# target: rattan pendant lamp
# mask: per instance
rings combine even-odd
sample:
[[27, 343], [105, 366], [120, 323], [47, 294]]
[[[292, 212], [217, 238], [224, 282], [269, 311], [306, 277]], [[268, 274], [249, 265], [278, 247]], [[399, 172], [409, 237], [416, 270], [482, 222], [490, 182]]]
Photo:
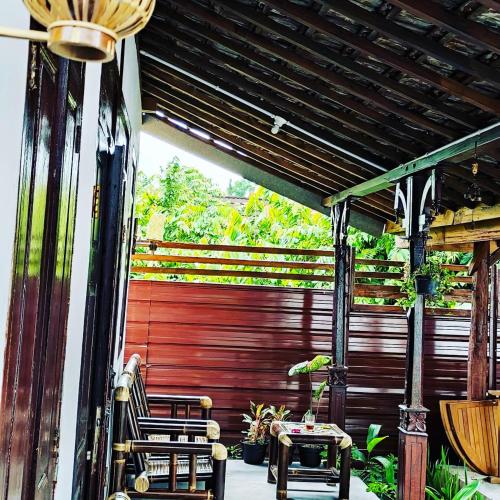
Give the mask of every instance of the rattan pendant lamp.
[[78, 61], [87, 62], [92, 61], [107, 62], [113, 59], [115, 53], [116, 41], [131, 36], [138, 32], [146, 25], [154, 10], [155, 0], [23, 0], [33, 18], [47, 28], [47, 31], [21, 30], [0, 27], [0, 36], [27, 39], [34, 41], [47, 42], [49, 49], [57, 55]]

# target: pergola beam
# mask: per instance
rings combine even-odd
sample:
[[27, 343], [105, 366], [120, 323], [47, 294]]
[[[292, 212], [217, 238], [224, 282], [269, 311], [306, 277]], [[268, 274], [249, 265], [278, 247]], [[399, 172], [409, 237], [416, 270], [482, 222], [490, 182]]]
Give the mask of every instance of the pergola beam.
[[[230, 73], [226, 70], [216, 66], [209, 69], [218, 74], [225, 81], [233, 83], [240, 89], [262, 98], [264, 101], [279, 107], [278, 114], [288, 121], [295, 122], [301, 121], [303, 126], [310, 127], [302, 119], [307, 119], [312, 125], [324, 128], [327, 132], [319, 130], [314, 132], [318, 135], [323, 135], [326, 140], [340, 142], [348, 138], [362, 147], [367, 148], [375, 153], [392, 161], [405, 156], [378, 141], [387, 141], [387, 134], [384, 139], [383, 131], [360, 120], [347, 113], [330, 108], [322, 101], [306, 93], [285, 84], [276, 79], [270, 79], [263, 81], [261, 85], [252, 84], [244, 79]], [[198, 49], [210, 57], [219, 61], [226, 66], [257, 80], [261, 77], [259, 73], [233, 58], [226, 56], [206, 45], [197, 45]], [[202, 59], [179, 47], [171, 50], [164, 48], [161, 52], [168, 56], [169, 61], [178, 65], [187, 62], [194, 66], [196, 72]], [[196, 42], [184, 34], [176, 32], [175, 39], [196, 45]], [[403, 146], [399, 149], [407, 154], [410, 150], [415, 150], [415, 146], [408, 141], [402, 141]], [[329, 131], [332, 126], [331, 118], [340, 123], [334, 131], [345, 138], [344, 139], [331, 135]], [[281, 97], [276, 92], [266, 91], [266, 86], [292, 97], [292, 102]], [[156, 47], [156, 55], [160, 54], [160, 47], [153, 41], [147, 40], [145, 45], [150, 43]], [[309, 107], [320, 111], [328, 117], [321, 116], [309, 110]], [[303, 102], [307, 107], [299, 106], [294, 102]], [[154, 23], [150, 27], [151, 31], [157, 32]], [[363, 133], [352, 135], [352, 130]], [[380, 159], [372, 157], [373, 162]]]
[[454, 163], [459, 162], [471, 157], [475, 152], [490, 146], [500, 140], [500, 121], [492, 125], [437, 149], [416, 159], [401, 165], [390, 171], [358, 185], [354, 187], [343, 191], [324, 199], [325, 206], [330, 207], [335, 205], [343, 201], [349, 197], [357, 198], [371, 194], [383, 189], [387, 189], [402, 179], [406, 177], [433, 167], [443, 162]]
[[487, 28], [483, 25], [469, 20], [445, 9], [441, 7], [435, 2], [428, 0], [419, 0], [416, 2], [413, 0], [389, 0], [389, 2], [414, 15], [457, 35], [473, 44], [480, 45], [487, 50], [497, 53], [500, 52], [500, 36]]
[[[430, 109], [434, 107], [441, 108], [441, 104], [413, 89], [364, 66], [358, 64], [350, 58], [336, 53], [330, 50], [324, 45], [318, 43], [307, 37], [301, 35], [264, 15], [258, 14], [254, 10], [235, 3], [230, 0], [213, 0], [220, 6], [247, 21], [269, 32], [274, 33], [296, 46], [311, 53], [329, 63], [360, 76], [374, 84], [391, 90], [405, 99], [410, 99], [417, 103]], [[335, 75], [336, 84], [340, 86], [347, 91], [366, 101], [371, 100], [386, 111], [397, 114], [409, 121], [450, 139], [455, 135], [452, 130], [436, 122], [397, 105], [377, 92], [360, 85], [354, 81], [340, 75]], [[326, 72], [321, 71], [322, 78], [334, 72], [330, 70]], [[292, 58], [289, 50], [286, 60]]]
[[[349, 46], [353, 49], [369, 57], [373, 57], [399, 71], [413, 76], [448, 94], [453, 95], [488, 112], [500, 114], [500, 105], [499, 101], [468, 87], [457, 80], [446, 77], [423, 66], [405, 57], [374, 43], [367, 38], [355, 35], [349, 30], [331, 22], [307, 8], [284, 0], [265, 0], [265, 3], [279, 10], [285, 15], [290, 17]], [[473, 126], [467, 115], [458, 113], [452, 110], [440, 101], [435, 109], [442, 114], [467, 127]]]
[[491, 83], [497, 85], [500, 80], [500, 72], [496, 69], [459, 53], [423, 36], [413, 32], [385, 19], [382, 15], [367, 10], [352, 3], [347, 0], [320, 0], [324, 5], [372, 29], [404, 44], [431, 56], [448, 64], [472, 76], [476, 79], [482, 79]]
[[[253, 50], [247, 46], [236, 42], [227, 36], [223, 36], [218, 33], [203, 26], [172, 10], [166, 10], [162, 7], [156, 9], [155, 14], [168, 20], [181, 25], [191, 31], [194, 35], [208, 40], [214, 44], [222, 46], [246, 59], [252, 63], [262, 67], [265, 71], [274, 73], [277, 78], [283, 78], [302, 86], [307, 91], [328, 99], [338, 105], [352, 111], [356, 114], [369, 119], [378, 124], [405, 136], [427, 147], [436, 147], [437, 142], [434, 137], [403, 122], [395, 120], [390, 116], [349, 96], [348, 94], [335, 91], [336, 86], [331, 86], [318, 79], [311, 79], [285, 65], [279, 64]], [[209, 11], [202, 11], [200, 6], [187, 3], [179, 4], [179, 10], [199, 17], [229, 34], [233, 33], [238, 27], [227, 20], [214, 15]], [[302, 70], [308, 71], [306, 66], [300, 66], [301, 61], [306, 65], [310, 63], [282, 48], [280, 57], [292, 58], [292, 65], [301, 67]], [[254, 48], [260, 39], [269, 46], [269, 42], [265, 39], [257, 37], [252, 33], [246, 36], [241, 35], [236, 31], [236, 37], [242, 40], [247, 44], [252, 43]], [[204, 51], [205, 47], [197, 39], [194, 44], [198, 49]], [[172, 33], [176, 38], [179, 34], [179, 30], [172, 26]], [[233, 64], [228, 66], [238, 71], [235, 65], [239, 62], [235, 59]], [[388, 136], [387, 140], [391, 140], [394, 136]], [[247, 38], [251, 36], [251, 42]], [[279, 46], [274, 50], [280, 50]]]

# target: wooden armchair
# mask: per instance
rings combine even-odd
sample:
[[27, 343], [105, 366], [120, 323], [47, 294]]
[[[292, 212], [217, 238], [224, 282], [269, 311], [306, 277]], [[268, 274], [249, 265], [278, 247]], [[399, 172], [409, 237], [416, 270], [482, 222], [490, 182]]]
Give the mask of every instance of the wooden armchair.
[[[219, 443], [220, 429], [217, 423], [210, 419], [211, 401], [208, 397], [178, 396], [157, 396], [147, 398], [140, 372], [140, 357], [133, 354], [121, 375], [115, 391], [111, 492], [109, 499], [122, 500], [133, 498], [160, 498], [205, 499], [224, 500], [227, 449]], [[167, 406], [170, 417], [150, 417], [149, 400]], [[188, 418], [199, 409], [200, 419]], [[171, 418], [181, 412], [183, 418]], [[200, 483], [204, 483], [204, 488], [197, 489]]]

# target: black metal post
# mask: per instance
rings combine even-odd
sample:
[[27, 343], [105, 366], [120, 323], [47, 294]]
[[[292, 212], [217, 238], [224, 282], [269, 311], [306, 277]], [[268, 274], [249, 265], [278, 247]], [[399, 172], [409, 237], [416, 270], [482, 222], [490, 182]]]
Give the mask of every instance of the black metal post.
[[332, 212], [332, 218], [335, 254], [335, 275], [333, 299], [332, 324], [332, 365], [329, 369], [329, 421], [336, 423], [340, 428], [345, 429], [345, 422], [347, 387], [347, 349], [349, 302], [350, 271], [349, 258], [351, 253], [347, 241], [347, 233], [350, 211], [350, 199], [335, 206]]
[[[407, 343], [405, 389], [404, 403], [400, 406], [398, 495], [399, 500], [411, 500], [425, 497], [425, 486], [427, 447], [426, 418], [427, 409], [423, 407], [423, 361], [424, 339], [425, 294], [417, 293], [415, 304], [408, 312], [408, 339]], [[404, 223], [409, 244], [410, 260], [410, 272], [414, 272], [425, 262], [426, 254], [425, 250], [431, 218], [431, 210], [429, 200], [434, 201], [435, 183], [434, 173], [415, 175], [406, 179], [403, 186], [399, 185], [396, 192], [396, 207], [404, 216]]]

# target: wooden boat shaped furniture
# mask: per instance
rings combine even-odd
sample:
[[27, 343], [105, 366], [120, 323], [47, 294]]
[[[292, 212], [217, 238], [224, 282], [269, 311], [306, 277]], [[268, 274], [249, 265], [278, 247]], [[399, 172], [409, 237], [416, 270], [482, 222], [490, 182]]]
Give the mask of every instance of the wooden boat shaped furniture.
[[[210, 416], [211, 398], [188, 396], [155, 396], [150, 400], [146, 395], [140, 371], [141, 358], [133, 354], [120, 377], [115, 392], [113, 428], [112, 475], [109, 500], [125, 500], [133, 498], [155, 498], [168, 499], [175, 498], [224, 500], [227, 449], [218, 442], [220, 431], [219, 424], [205, 417]], [[183, 418], [161, 417], [151, 417], [148, 401], [160, 402], [166, 408], [164, 414], [178, 415], [181, 408]], [[188, 418], [199, 410], [200, 418]], [[204, 482], [204, 488], [199, 487]]]
[[[447, 436], [453, 448], [460, 458], [472, 469], [482, 474], [490, 476], [491, 482], [500, 482], [499, 453], [500, 409], [498, 399], [476, 401], [466, 400], [446, 400], [440, 401], [441, 416]], [[500, 398], [500, 391], [490, 391], [490, 395]]]

